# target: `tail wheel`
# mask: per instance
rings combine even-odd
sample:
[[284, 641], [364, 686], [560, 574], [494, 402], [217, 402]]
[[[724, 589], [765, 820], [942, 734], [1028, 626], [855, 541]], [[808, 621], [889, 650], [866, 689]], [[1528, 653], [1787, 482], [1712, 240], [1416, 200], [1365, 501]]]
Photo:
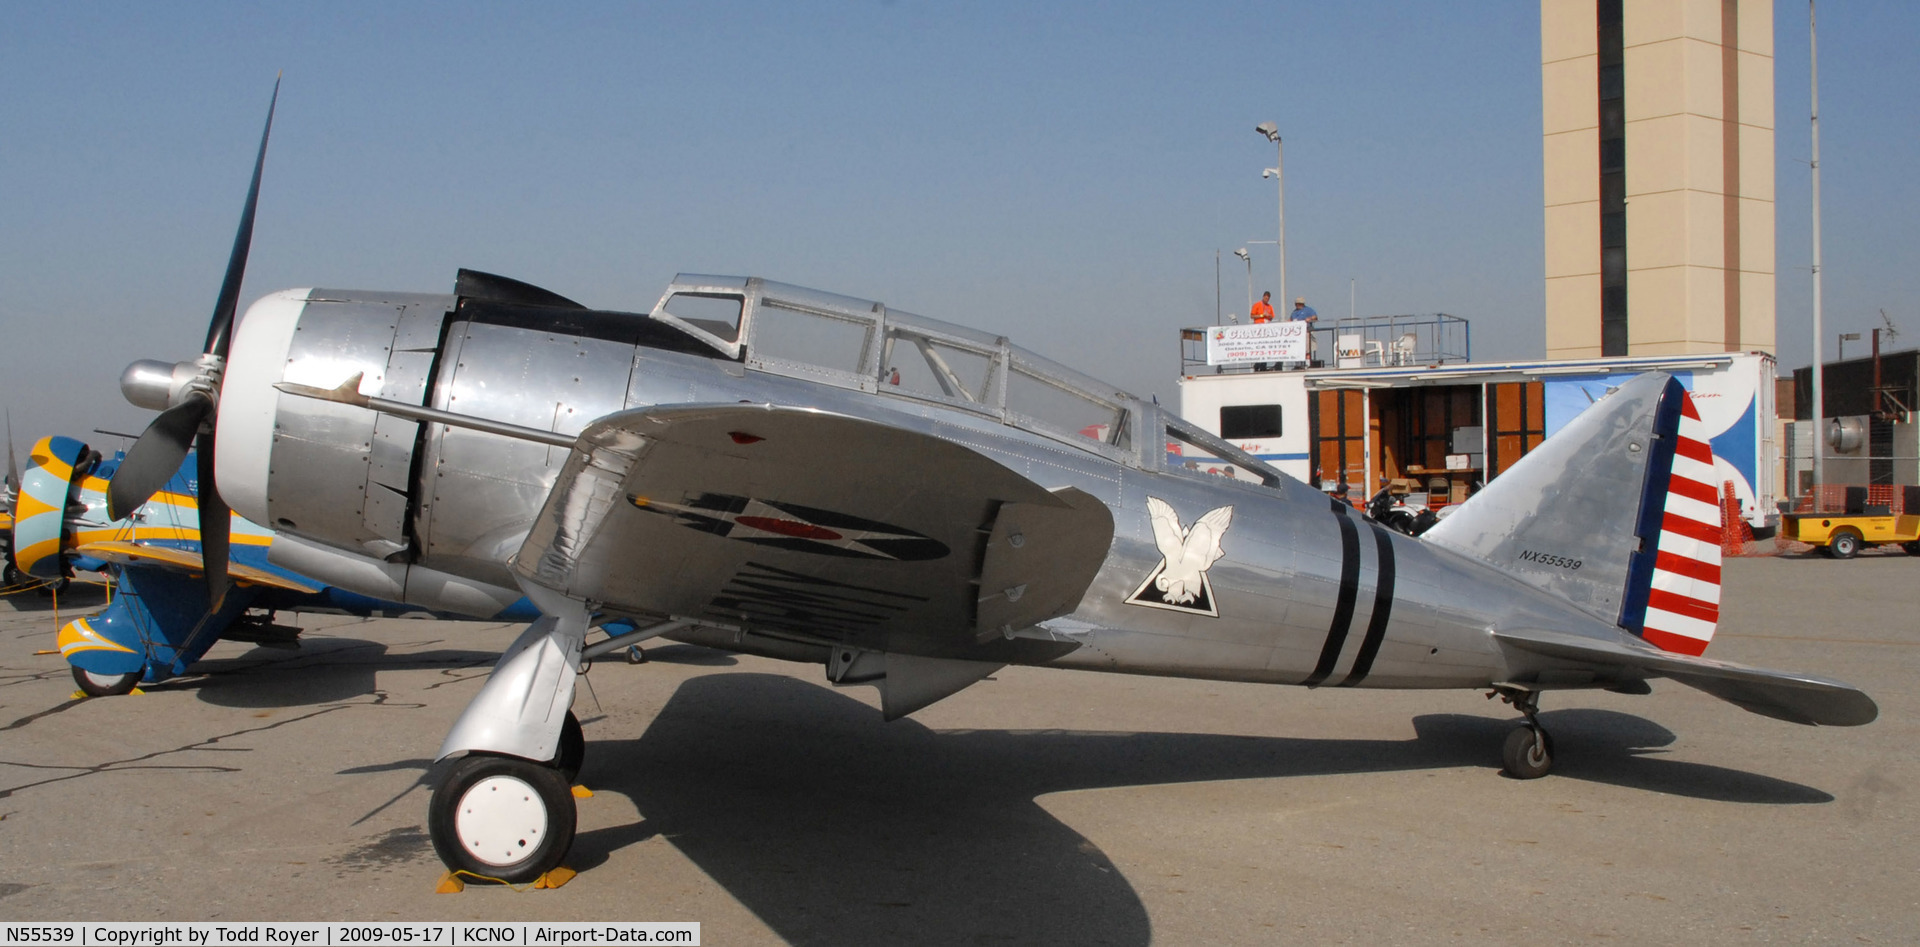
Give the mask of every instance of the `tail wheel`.
[[1830, 539], [1828, 549], [1832, 557], [1838, 559], [1848, 559], [1854, 557], [1860, 549], [1862, 544], [1861, 537], [1850, 530], [1843, 529], [1833, 534]]
[[1532, 779], [1541, 777], [1547, 774], [1552, 764], [1552, 742], [1550, 736], [1543, 730], [1531, 725], [1518, 727], [1508, 735], [1503, 746], [1503, 769], [1516, 779]]
[[98, 697], [123, 695], [131, 692], [143, 677], [139, 671], [122, 674], [104, 674], [84, 670], [78, 667], [73, 667], [72, 674], [80, 689], [89, 696]]
[[437, 854], [450, 869], [513, 883], [531, 882], [558, 865], [573, 841], [577, 815], [569, 785], [557, 768], [519, 758], [471, 754], [455, 762], [431, 797], [428, 828]]

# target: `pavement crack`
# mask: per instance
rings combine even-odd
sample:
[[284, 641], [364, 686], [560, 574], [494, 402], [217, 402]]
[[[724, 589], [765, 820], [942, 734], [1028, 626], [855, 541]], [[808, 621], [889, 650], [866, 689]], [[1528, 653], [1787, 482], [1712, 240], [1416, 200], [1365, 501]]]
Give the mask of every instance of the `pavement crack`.
[[19, 718], [4, 726], [0, 726], [0, 732], [9, 731], [22, 728], [42, 719], [68, 710], [84, 702], [84, 698], [71, 699], [47, 709]]
[[176, 754], [202, 750], [216, 750], [222, 752], [251, 752], [250, 748], [217, 746], [223, 741], [243, 736], [269, 731], [352, 707], [355, 704], [341, 704], [322, 708], [306, 714], [255, 727], [251, 727], [213, 736], [174, 748], [159, 750], [126, 759], [112, 760], [90, 766], [68, 766], [0, 760], [0, 764], [35, 770], [69, 770], [62, 775], [0, 789], [0, 799], [12, 797], [18, 791], [46, 786], [102, 773], [135, 770], [178, 770], [204, 772], [239, 772], [239, 768], [207, 764], [175, 764], [153, 765], [150, 761]]

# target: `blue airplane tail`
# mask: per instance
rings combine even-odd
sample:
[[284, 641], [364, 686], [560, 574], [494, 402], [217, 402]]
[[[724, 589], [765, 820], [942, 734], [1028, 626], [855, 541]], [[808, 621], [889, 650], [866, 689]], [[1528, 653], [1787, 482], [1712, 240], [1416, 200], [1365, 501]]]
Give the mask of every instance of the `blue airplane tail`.
[[[1688, 393], [1671, 375], [1653, 372], [1635, 378], [1598, 401], [1421, 537], [1489, 563], [1527, 584], [1546, 590], [1666, 651], [1697, 656], [1704, 651], [1717, 625], [1720, 576], [1720, 517], [1711, 450]], [[1599, 524], [1634, 523], [1632, 530], [1608, 530]]]
[[22, 572], [42, 580], [53, 581], [71, 576], [71, 564], [67, 556], [72, 540], [71, 516], [81, 481], [97, 466], [100, 457], [85, 444], [71, 438], [55, 436], [39, 439], [29, 452], [28, 464], [21, 473], [12, 526], [12, 546], [15, 566]]

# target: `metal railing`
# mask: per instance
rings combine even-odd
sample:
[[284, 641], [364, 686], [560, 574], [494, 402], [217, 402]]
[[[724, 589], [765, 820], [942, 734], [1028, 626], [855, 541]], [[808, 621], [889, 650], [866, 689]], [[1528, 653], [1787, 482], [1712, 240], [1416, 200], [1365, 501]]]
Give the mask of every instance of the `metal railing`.
[[[1269, 366], [1274, 371], [1304, 370], [1310, 368], [1362, 368], [1435, 365], [1466, 362], [1471, 360], [1470, 324], [1467, 319], [1443, 313], [1342, 317], [1329, 324], [1323, 318], [1311, 331], [1313, 363], [1279, 363]], [[1241, 374], [1255, 372], [1255, 363], [1208, 364], [1207, 326], [1181, 329], [1181, 375], [1188, 376], [1203, 374]]]

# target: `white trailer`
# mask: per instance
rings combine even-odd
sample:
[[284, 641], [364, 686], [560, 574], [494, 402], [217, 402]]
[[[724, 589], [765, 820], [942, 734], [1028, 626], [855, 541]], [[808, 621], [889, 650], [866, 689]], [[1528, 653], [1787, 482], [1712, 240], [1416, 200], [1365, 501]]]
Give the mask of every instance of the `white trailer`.
[[1344, 480], [1355, 498], [1366, 498], [1387, 479], [1412, 479], [1426, 487], [1429, 506], [1462, 501], [1474, 483], [1494, 477], [1612, 388], [1639, 373], [1665, 370], [1689, 390], [1710, 435], [1719, 481], [1730, 485], [1757, 537], [1771, 535], [1778, 522], [1776, 499], [1780, 455], [1777, 445], [1775, 399], [1776, 361], [1769, 353], [1753, 352], [1576, 360], [1320, 368], [1298, 371], [1251, 371], [1242, 366], [1210, 366], [1188, 360], [1180, 382], [1180, 415], [1302, 481], [1331, 490]]

